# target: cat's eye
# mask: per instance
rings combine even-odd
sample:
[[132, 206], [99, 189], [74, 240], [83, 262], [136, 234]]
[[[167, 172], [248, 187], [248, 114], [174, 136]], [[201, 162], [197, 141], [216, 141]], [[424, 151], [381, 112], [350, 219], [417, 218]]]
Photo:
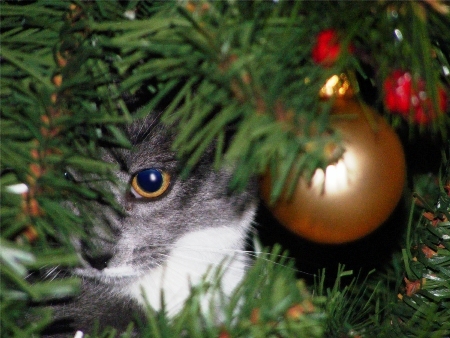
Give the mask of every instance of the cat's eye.
[[64, 171], [64, 178], [69, 181], [72, 182], [76, 182], [75, 178], [74, 177], [70, 172], [66, 171], [65, 173]]
[[131, 191], [134, 196], [138, 198], [144, 197], [145, 198], [154, 198], [159, 196], [163, 194], [168, 188], [170, 184], [170, 176], [167, 172], [153, 168], [149, 168], [151, 169], [146, 169], [139, 172], [132, 178], [131, 187]]

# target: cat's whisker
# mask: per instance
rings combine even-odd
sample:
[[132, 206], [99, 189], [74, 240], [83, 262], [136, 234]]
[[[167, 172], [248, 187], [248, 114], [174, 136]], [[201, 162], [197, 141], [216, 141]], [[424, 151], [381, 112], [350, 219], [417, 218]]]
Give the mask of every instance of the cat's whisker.
[[[177, 248], [197, 250], [204, 252], [205, 250], [217, 252], [222, 251], [226, 251], [237, 252], [247, 254], [251, 256], [256, 258], [267, 253], [263, 251], [248, 250], [244, 250], [225, 248], [208, 247], [200, 246], [184, 246], [186, 245], [180, 246], [173, 244], [158, 243], [156, 244], [148, 245], [148, 248], [166, 248], [170, 249]], [[291, 259], [293, 258], [282, 254], [272, 255], [274, 254], [268, 254], [271, 256], [277, 258], [284, 258]], [[268, 258], [264, 260], [269, 260]]]
[[[271, 259], [260, 257], [266, 253], [259, 251], [259, 252], [247, 250], [232, 249], [224, 248], [217, 248], [197, 246], [183, 246], [178, 248], [189, 250], [203, 252], [215, 252], [219, 253], [226, 252], [230, 252], [240, 254], [243, 259], [245, 254], [250, 258], [261, 259], [276, 265], [285, 267], [286, 268], [294, 270], [297, 273], [310, 276], [314, 276], [315, 274], [300, 270], [275, 261]], [[275, 255], [274, 258], [285, 258], [289, 259], [290, 258], [283, 255]], [[250, 261], [247, 265], [248, 268], [252, 265]], [[236, 257], [240, 257], [237, 254]]]
[[59, 266], [56, 266], [47, 271], [44, 276], [45, 279], [49, 279], [50, 277], [50, 281], [52, 281], [56, 279], [61, 272], [61, 269], [60, 271]]
[[[220, 261], [214, 260], [198, 259], [190, 256], [180, 255], [173, 255], [159, 254], [162, 256], [169, 258], [177, 257], [182, 258], [186, 261], [187, 260], [194, 261], [192, 262], [197, 262], [206, 263], [211, 266], [211, 268], [219, 267], [222, 263], [224, 269], [230, 270], [232, 269], [241, 272], [245, 271], [246, 270], [244, 269], [249, 267], [245, 259], [239, 260], [235, 259], [232, 257], [225, 257]], [[237, 268], [231, 265], [233, 259], [236, 261], [241, 263], [245, 265], [245, 266], [241, 268]], [[183, 264], [180, 262], [175, 262], [179, 265]], [[204, 271], [198, 274], [200, 275], [204, 274]], [[173, 268], [168, 265], [167, 266], [169, 268]]]
[[152, 112], [147, 115], [147, 118], [152, 115], [153, 115], [153, 120], [150, 125], [142, 124], [140, 124], [139, 129], [135, 134], [140, 135], [141, 142], [148, 142], [153, 135], [152, 132], [158, 124], [157, 123], [163, 113], [163, 111], [157, 113], [153, 112]]

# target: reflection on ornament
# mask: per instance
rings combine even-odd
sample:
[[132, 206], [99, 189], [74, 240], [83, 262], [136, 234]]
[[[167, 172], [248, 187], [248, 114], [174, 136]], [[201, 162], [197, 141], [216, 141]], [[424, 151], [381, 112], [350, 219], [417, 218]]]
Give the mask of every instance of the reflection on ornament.
[[361, 168], [358, 168], [358, 162], [355, 158], [355, 154], [347, 150], [342, 158], [335, 164], [327, 166], [325, 172], [321, 169], [317, 169], [311, 180], [311, 189], [319, 189], [330, 196], [339, 194], [346, 190], [348, 190], [355, 176]]

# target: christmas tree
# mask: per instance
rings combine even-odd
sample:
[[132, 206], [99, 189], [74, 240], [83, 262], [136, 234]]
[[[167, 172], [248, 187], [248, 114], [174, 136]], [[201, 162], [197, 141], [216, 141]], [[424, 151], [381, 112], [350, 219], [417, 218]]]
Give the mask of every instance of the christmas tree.
[[[187, 176], [213, 142], [215, 167], [233, 166], [232, 190], [243, 189], [252, 176], [261, 177], [261, 240], [279, 241], [297, 260], [296, 268], [279, 246], [257, 255], [251, 269], [224, 309], [225, 317], [221, 324], [199, 310], [198, 298], [203, 287], [195, 288], [180, 315], [172, 319], [148, 309], [147, 320], [139, 325], [143, 336], [250, 337], [445, 337], [450, 335], [450, 225], [450, 170], [445, 153], [449, 127], [450, 49], [450, 5], [440, 0], [408, 1], [71, 1], [1, 1], [1, 30], [1, 333], [2, 337], [37, 337], [53, 320], [46, 303], [77, 294], [81, 281], [74, 277], [41, 280], [32, 277], [44, 268], [76, 266], [80, 261], [70, 239], [75, 235], [89, 240], [87, 228], [96, 213], [93, 200], [116, 207], [113, 197], [100, 185], [81, 186], [66, 176], [67, 167], [114, 182], [111, 165], [100, 160], [100, 147], [131, 147], [120, 127], [153, 111], [163, 111], [163, 121], [175, 128], [177, 136], [172, 146], [184, 164], [181, 175]], [[340, 204], [341, 197], [321, 204], [331, 189], [326, 179], [347, 160], [345, 168], [365, 174], [365, 167], [352, 169], [348, 161], [352, 144], [373, 144], [388, 142], [381, 154], [368, 156], [381, 160], [372, 166], [385, 170], [360, 179], [359, 188], [348, 204]], [[377, 264], [363, 264], [355, 259], [350, 265], [354, 272], [337, 264], [349, 260], [334, 254], [351, 250], [372, 252]], [[362, 141], [347, 141], [364, 126]], [[393, 215], [405, 205], [409, 215], [404, 218]], [[311, 208], [322, 205], [322, 209], [298, 209], [315, 197]], [[117, 333], [112, 329], [92, 336], [113, 337]], [[422, 173], [424, 162], [436, 163]], [[313, 188], [320, 192], [314, 197], [306, 195]], [[397, 133], [407, 154], [405, 162]], [[77, 203], [77, 214], [66, 203]], [[393, 243], [387, 251], [382, 249], [386, 242]], [[318, 173], [323, 173], [322, 182], [316, 183]], [[332, 221], [322, 219], [329, 213]]]

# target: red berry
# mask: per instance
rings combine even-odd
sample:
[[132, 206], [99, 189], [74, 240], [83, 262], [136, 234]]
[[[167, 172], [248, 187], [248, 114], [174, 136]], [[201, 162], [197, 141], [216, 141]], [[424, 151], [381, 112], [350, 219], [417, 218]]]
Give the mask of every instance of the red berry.
[[439, 98], [439, 107], [441, 111], [441, 113], [443, 113], [447, 112], [448, 106], [448, 97], [447, 93], [443, 88], [439, 88], [439, 94], [438, 92]]
[[[417, 85], [413, 87], [411, 74], [407, 72], [396, 70], [385, 80], [383, 85], [384, 91], [384, 101], [385, 105], [390, 112], [399, 114], [408, 119], [412, 116], [415, 123], [422, 124], [427, 124], [436, 117], [436, 113], [434, 109], [432, 101], [428, 96], [425, 90], [425, 82], [421, 79], [417, 80]], [[447, 103], [447, 96], [445, 91], [440, 87], [438, 91], [439, 99], [439, 109], [441, 113], [445, 112]]]
[[384, 83], [385, 99], [385, 104], [388, 109], [392, 112], [398, 113], [402, 115], [408, 115], [410, 110], [411, 104], [411, 77], [410, 73], [396, 70], [386, 79]]
[[327, 67], [332, 66], [337, 59], [341, 51], [341, 46], [338, 35], [336, 30], [332, 29], [329, 29], [322, 31], [318, 34], [316, 39], [316, 43], [312, 51], [312, 57], [315, 63], [323, 65]]
[[[413, 93], [411, 100], [413, 108], [413, 117], [415, 122], [419, 124], [427, 124], [436, 118], [437, 116], [433, 103], [431, 99], [427, 94], [425, 90], [425, 81], [420, 80], [418, 84], [418, 93]], [[447, 94], [443, 88], [438, 88], [438, 105], [439, 109], [438, 114], [446, 112], [447, 100]]]

